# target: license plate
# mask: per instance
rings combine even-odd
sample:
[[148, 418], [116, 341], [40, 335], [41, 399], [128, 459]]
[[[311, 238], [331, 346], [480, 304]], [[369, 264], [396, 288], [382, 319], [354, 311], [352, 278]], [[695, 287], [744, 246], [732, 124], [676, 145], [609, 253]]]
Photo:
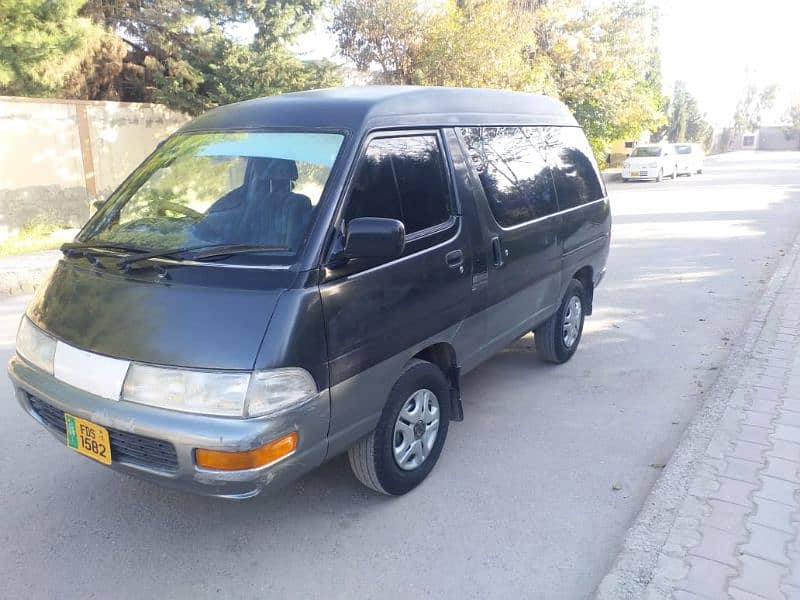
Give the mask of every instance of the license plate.
[[631, 176], [639, 176], [639, 172], [637, 171], [632, 171], [631, 174]]
[[84, 455], [107, 465], [112, 464], [108, 431], [103, 427], [65, 413], [67, 433], [67, 446]]

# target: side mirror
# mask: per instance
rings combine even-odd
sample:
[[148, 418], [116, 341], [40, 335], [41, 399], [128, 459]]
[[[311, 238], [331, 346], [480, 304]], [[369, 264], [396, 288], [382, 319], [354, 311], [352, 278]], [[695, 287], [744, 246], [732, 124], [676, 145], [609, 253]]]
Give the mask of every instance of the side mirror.
[[345, 258], [372, 258], [393, 259], [402, 255], [405, 242], [405, 229], [402, 222], [395, 219], [368, 217], [354, 218], [348, 223], [344, 248], [342, 253]]
[[626, 156], [626, 158], [630, 158], [631, 154], [632, 153], [627, 153]]
[[99, 211], [105, 204], [106, 200], [96, 200], [91, 203], [93, 208], [95, 212]]

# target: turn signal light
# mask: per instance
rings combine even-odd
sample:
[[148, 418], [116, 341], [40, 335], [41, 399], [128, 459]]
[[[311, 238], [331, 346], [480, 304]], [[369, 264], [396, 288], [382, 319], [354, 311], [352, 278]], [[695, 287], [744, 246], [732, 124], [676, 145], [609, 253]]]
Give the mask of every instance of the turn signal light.
[[269, 465], [292, 454], [297, 449], [298, 435], [295, 431], [287, 435], [272, 441], [258, 448], [241, 452], [233, 452], [203, 449], [195, 449], [195, 459], [197, 466], [207, 469], [220, 470], [241, 470], [257, 468]]

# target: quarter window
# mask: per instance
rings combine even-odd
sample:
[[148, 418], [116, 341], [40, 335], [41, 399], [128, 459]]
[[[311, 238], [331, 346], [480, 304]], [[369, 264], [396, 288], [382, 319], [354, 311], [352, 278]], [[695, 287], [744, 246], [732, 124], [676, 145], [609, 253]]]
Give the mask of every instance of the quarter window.
[[553, 173], [560, 209], [564, 210], [603, 198], [605, 193], [593, 152], [582, 130], [576, 127], [548, 127], [541, 130]]
[[377, 217], [398, 219], [403, 222], [407, 235], [439, 225], [449, 220], [451, 214], [449, 193], [444, 160], [435, 134], [373, 139], [368, 146], [352, 188], [345, 214], [345, 223], [357, 217]]
[[538, 133], [531, 127], [484, 127], [480, 128], [465, 128], [461, 130], [472, 163], [477, 173], [494, 217], [501, 226], [513, 226], [551, 214], [558, 211], [551, 177], [545, 158], [540, 149]]

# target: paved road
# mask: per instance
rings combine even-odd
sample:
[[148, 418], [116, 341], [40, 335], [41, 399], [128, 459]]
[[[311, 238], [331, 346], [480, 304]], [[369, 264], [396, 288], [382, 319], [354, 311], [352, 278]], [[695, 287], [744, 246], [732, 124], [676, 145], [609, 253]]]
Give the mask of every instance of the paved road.
[[[743, 330], [776, 259], [800, 225], [800, 153], [796, 154], [737, 154], [710, 161], [704, 175], [660, 183], [610, 184], [615, 220], [609, 275], [600, 290], [579, 352], [568, 365], [557, 367], [537, 363], [529, 335], [466, 377], [463, 388], [466, 420], [452, 427], [439, 465], [425, 484], [402, 499], [387, 499], [363, 489], [349, 472], [345, 460], [337, 459], [281, 492], [240, 504], [179, 494], [111, 472], [62, 447], [16, 407], [7, 380], [0, 384], [0, 597], [343, 598], [544, 598], [551, 600], [583, 598], [590, 594], [610, 565], [631, 522], [717, 372], [731, 341]], [[9, 357], [21, 299], [0, 301], [0, 360]]]

